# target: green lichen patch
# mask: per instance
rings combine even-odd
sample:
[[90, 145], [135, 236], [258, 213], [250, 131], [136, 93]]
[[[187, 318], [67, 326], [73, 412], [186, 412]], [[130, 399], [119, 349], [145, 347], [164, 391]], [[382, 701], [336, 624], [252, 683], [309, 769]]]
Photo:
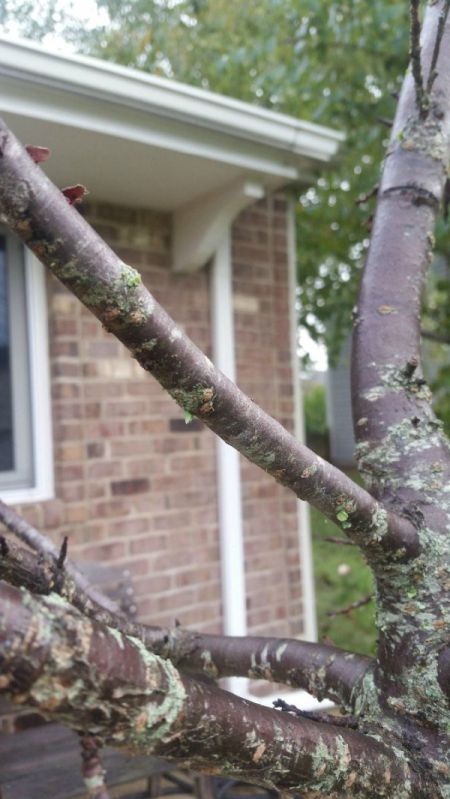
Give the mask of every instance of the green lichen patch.
[[[417, 426], [412, 419], [405, 418], [402, 422], [389, 426], [384, 437], [374, 446], [367, 442], [361, 442], [356, 446], [355, 455], [360, 471], [369, 484], [374, 481], [381, 487], [388, 484], [393, 488], [409, 487], [418, 491], [436, 491], [442, 489], [439, 461], [435, 462], [431, 469], [428, 460], [420, 457], [435, 447], [437, 451], [445, 445], [439, 420], [423, 418]], [[405, 469], [405, 458], [409, 460], [410, 465]], [[402, 468], [397, 467], [401, 462]]]
[[158, 742], [164, 741], [174, 733], [173, 728], [182, 713], [186, 697], [186, 692], [178, 671], [169, 660], [164, 660], [149, 652], [138, 638], [127, 638], [138, 650], [146, 668], [147, 691], [152, 700], [142, 704], [130, 717], [130, 732], [128, 736], [129, 742], [150, 752]]
[[132, 267], [124, 263], [122, 267], [121, 275], [120, 280], [126, 288], [131, 289], [136, 287], [140, 285], [141, 281], [141, 277], [138, 271]]
[[307, 479], [311, 477], [318, 471], [318, 466], [315, 464], [313, 464], [309, 466], [304, 468], [299, 476], [303, 479]]
[[214, 403], [215, 393], [213, 387], [198, 384], [190, 389], [186, 389], [178, 387], [169, 392], [178, 404], [184, 410], [185, 414], [189, 414], [189, 422], [193, 416], [203, 416], [212, 412], [214, 408]]
[[213, 661], [211, 653], [209, 650], [202, 651], [200, 656], [203, 664], [203, 671], [209, 676], [213, 679], [217, 679], [219, 676], [219, 672], [216, 666]]
[[429, 388], [423, 379], [419, 378], [414, 375], [410, 375], [404, 370], [395, 365], [388, 365], [379, 370], [378, 377], [379, 383], [366, 390], [361, 396], [369, 402], [375, 402], [391, 393], [396, 393], [405, 392], [417, 400], [422, 400], [427, 404], [431, 402], [432, 396]]
[[403, 150], [417, 152], [436, 160], [445, 163], [447, 155], [447, 145], [441, 120], [436, 119], [431, 113], [425, 119], [419, 118], [415, 115], [411, 116], [406, 123], [398, 138], [401, 146]]
[[101, 313], [105, 326], [109, 329], [116, 329], [126, 325], [141, 325], [151, 314], [154, 307], [154, 301], [149, 294], [141, 292], [141, 276], [134, 268], [123, 262], [119, 262], [119, 275], [114, 280], [107, 276], [103, 279], [94, 279], [90, 272], [82, 264], [81, 258], [75, 257], [61, 264], [57, 259], [51, 262], [51, 268], [58, 277], [69, 286], [85, 305], [96, 312]]

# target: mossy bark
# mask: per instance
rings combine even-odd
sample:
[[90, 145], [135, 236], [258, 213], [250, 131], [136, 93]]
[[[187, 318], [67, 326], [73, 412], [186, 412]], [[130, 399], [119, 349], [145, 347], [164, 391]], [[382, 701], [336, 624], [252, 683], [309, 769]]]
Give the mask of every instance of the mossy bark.
[[[55, 572], [55, 554], [35, 535], [28, 542], [47, 556], [39, 564], [6, 544], [0, 547], [1, 575], [42, 595], [56, 588], [65, 596], [40, 598], [11, 587], [1, 588], [0, 656], [4, 662], [0, 688], [18, 701], [31, 701], [53, 716], [113, 743], [174, 758], [190, 767], [233, 774], [283, 790], [319, 792], [333, 796], [450, 798], [450, 464], [450, 449], [431, 407], [431, 395], [423, 380], [420, 359], [420, 299], [433, 244], [433, 231], [449, 170], [450, 134], [450, 28], [446, 0], [434, 0], [427, 5], [420, 56], [423, 76], [436, 62], [438, 75], [425, 83], [426, 98], [417, 92], [417, 69], [406, 77], [379, 192], [371, 246], [362, 282], [354, 337], [353, 392], [357, 453], [367, 491], [299, 443], [224, 377], [179, 329], [143, 285], [138, 274], [114, 255], [47, 179], [2, 123], [0, 127], [0, 215], [38, 256], [162, 384], [186, 413], [196, 417], [280, 482], [321, 510], [362, 548], [376, 579], [378, 648], [373, 661], [321, 645], [259, 639], [242, 640], [133, 625], [94, 600], [74, 576]], [[300, 719], [245, 703], [218, 689], [211, 680], [223, 675], [247, 675], [307, 687], [318, 696], [332, 696], [351, 717], [351, 730], [323, 719]], [[437, 61], [436, 39], [441, 19], [446, 18]], [[20, 527], [3, 507], [2, 516], [11, 530]]]

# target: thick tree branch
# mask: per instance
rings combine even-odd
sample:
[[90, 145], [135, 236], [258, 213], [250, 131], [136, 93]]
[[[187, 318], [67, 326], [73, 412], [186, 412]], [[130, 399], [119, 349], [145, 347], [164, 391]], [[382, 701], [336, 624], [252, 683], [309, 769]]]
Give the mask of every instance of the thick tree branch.
[[1, 688], [17, 701], [34, 704], [51, 717], [103, 739], [109, 744], [126, 747], [132, 751], [159, 755], [182, 762], [197, 770], [234, 775], [281, 790], [310, 790], [336, 796], [345, 789], [347, 796], [397, 797], [401, 787], [404, 797], [420, 796], [420, 784], [405, 752], [355, 731], [290, 717], [237, 698], [209, 684], [181, 675], [173, 665], [147, 652], [138, 639], [129, 639], [89, 621], [57, 596], [39, 599], [4, 584], [0, 588], [0, 660], [2, 667]]
[[[450, 138], [450, 25], [447, 17], [443, 26], [446, 3], [439, 1], [428, 5], [423, 26], [421, 55], [423, 68], [431, 66], [435, 52], [438, 33], [442, 33], [439, 51], [439, 73], [433, 82], [426, 119], [422, 119], [416, 108], [414, 78], [408, 74], [402, 90], [380, 188], [370, 248], [363, 277], [356, 321], [352, 362], [354, 418], [360, 464], [371, 483], [372, 492], [392, 507], [411, 507], [426, 498], [432, 502], [450, 476], [450, 457], [448, 447], [431, 409], [431, 394], [424, 380], [421, 366], [420, 333], [421, 300], [425, 277], [432, 256], [434, 226], [443, 196], [449, 163]], [[434, 517], [437, 527], [443, 520], [439, 502], [434, 502]], [[407, 365], [414, 361], [418, 367], [411, 372]]]
[[277, 639], [258, 637], [242, 638], [203, 634], [180, 627], [165, 629], [144, 625], [110, 613], [94, 604], [80, 590], [69, 575], [55, 571], [55, 562], [51, 556], [42, 555], [37, 558], [34, 554], [14, 544], [0, 540], [0, 578], [19, 588], [23, 587], [34, 593], [45, 595], [55, 592], [92, 620], [114, 628], [124, 635], [139, 638], [148, 650], [170, 660], [181, 670], [191, 673], [204, 674], [215, 679], [232, 676], [259, 678], [305, 689], [318, 698], [326, 697], [349, 707], [357, 695], [357, 686], [371, 664], [371, 659], [329, 646], [289, 639]]
[[212, 365], [208, 358], [185, 336], [142, 284], [139, 274], [115, 255], [53, 185], [2, 122], [0, 129], [0, 213], [2, 218], [53, 272], [102, 322], [105, 328], [116, 335], [144, 368], [152, 374], [186, 412], [199, 418], [219, 436], [301, 498], [313, 504], [365, 548], [369, 558], [374, 549], [397, 547], [410, 554], [417, 554], [417, 539], [413, 526], [405, 519], [388, 516], [372, 497], [344, 474], [301, 444], [278, 423], [264, 412]]

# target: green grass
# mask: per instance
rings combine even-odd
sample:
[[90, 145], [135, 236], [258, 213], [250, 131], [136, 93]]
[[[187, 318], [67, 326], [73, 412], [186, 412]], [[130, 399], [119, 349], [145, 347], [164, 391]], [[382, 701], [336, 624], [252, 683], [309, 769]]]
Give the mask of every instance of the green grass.
[[[312, 508], [311, 513], [311, 523], [316, 592], [319, 639], [330, 639], [339, 647], [370, 655], [374, 653], [376, 638], [374, 622], [374, 602], [370, 603], [345, 615], [330, 618], [326, 613], [343, 608], [373, 592], [373, 584], [371, 573], [357, 547], [332, 544], [323, 539], [328, 536], [343, 538], [337, 527]], [[347, 573], [339, 574], [339, 567]]]

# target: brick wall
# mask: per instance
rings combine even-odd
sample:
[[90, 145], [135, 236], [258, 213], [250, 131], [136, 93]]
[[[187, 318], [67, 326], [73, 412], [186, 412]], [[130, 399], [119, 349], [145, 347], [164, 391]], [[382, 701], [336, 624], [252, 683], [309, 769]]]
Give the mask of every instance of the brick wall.
[[[48, 282], [55, 451], [56, 500], [22, 507], [24, 516], [59, 542], [67, 534], [73, 559], [123, 565], [132, 572], [140, 616], [157, 624], [173, 623], [175, 617], [196, 628], [220, 631], [221, 617], [214, 436], [199, 424], [185, 425], [179, 409], [150, 376], [142, 371], [121, 344], [108, 335], [80, 303], [52, 278]], [[286, 214], [285, 201], [277, 198], [263, 202], [242, 214], [234, 228], [234, 275], [238, 378], [242, 388], [292, 430], [293, 416], [287, 286]], [[300, 630], [301, 618], [296, 509], [295, 499], [253, 466], [242, 463], [249, 624], [253, 632], [295, 634]], [[158, 300], [202, 349], [211, 354], [208, 268], [194, 275], [174, 275], [170, 270], [170, 216], [94, 203], [87, 211], [88, 219], [125, 262], [137, 268]]]
[[[294, 417], [288, 287], [287, 202], [279, 197], [272, 197], [259, 203], [242, 213], [234, 226], [233, 245], [233, 264], [237, 376], [240, 387], [293, 433]], [[302, 631], [301, 582], [299, 558], [297, 504], [294, 496], [255, 466], [242, 459], [241, 464], [246, 567], [248, 620], [249, 630], [255, 634], [296, 635]]]

